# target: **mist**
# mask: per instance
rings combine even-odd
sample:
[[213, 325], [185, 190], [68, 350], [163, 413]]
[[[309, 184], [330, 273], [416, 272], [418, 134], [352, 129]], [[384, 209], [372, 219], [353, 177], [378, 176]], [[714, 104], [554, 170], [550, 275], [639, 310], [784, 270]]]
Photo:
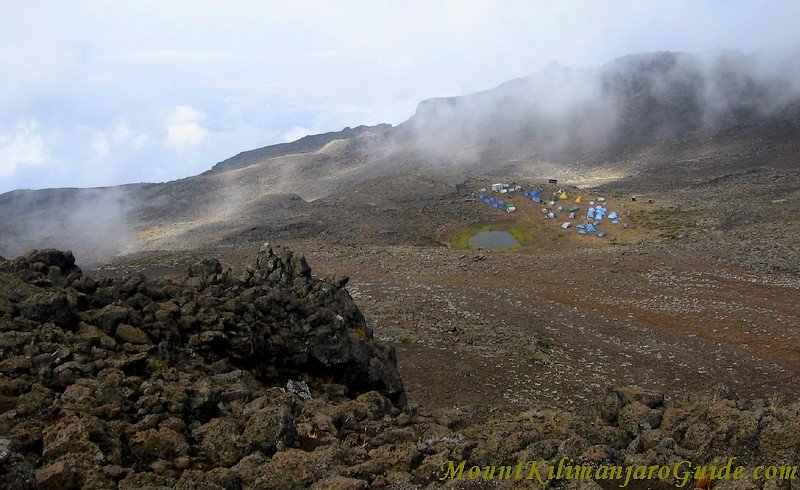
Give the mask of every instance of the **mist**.
[[292, 2], [292, 6], [271, 2], [115, 2], [111, 4], [78, 1], [65, 4], [32, 1], [10, 3], [0, 14], [0, 76], [0, 193], [21, 188], [92, 187], [141, 182], [161, 182], [192, 176], [241, 151], [361, 124], [402, 123], [412, 116], [420, 100], [471, 94], [540, 71], [552, 60], [572, 70], [595, 66], [636, 52], [699, 52], [710, 48], [769, 53], [800, 47], [800, 35], [796, 27], [800, 4], [788, 1], [760, 2], [645, 2], [584, 0], [572, 2], [489, 2], [480, 0], [429, 2], [411, 0], [379, 4], [372, 2]]
[[525, 159], [544, 162], [566, 162], [582, 159], [601, 160], [604, 151], [617, 145], [648, 144], [659, 138], [671, 138], [694, 132], [710, 134], [761, 120], [797, 114], [800, 95], [800, 57], [788, 54], [718, 51], [697, 54], [664, 52], [636, 54], [617, 59], [595, 68], [562, 67], [555, 63], [527, 77], [507, 82], [491, 90], [457, 97], [429, 99], [420, 103], [414, 115], [400, 127], [402, 136], [395, 143], [398, 148], [411, 143], [435, 161], [451, 161], [462, 164], [500, 163], [504, 160]]
[[45, 191], [18, 191], [0, 195], [0, 213], [4, 217], [0, 223], [0, 255], [10, 259], [34, 248], [54, 248], [73, 251], [80, 264], [92, 264], [102, 262], [112, 257], [136, 250], [136, 238], [130, 219], [133, 201], [125, 188], [96, 188], [92, 189], [64, 189]]

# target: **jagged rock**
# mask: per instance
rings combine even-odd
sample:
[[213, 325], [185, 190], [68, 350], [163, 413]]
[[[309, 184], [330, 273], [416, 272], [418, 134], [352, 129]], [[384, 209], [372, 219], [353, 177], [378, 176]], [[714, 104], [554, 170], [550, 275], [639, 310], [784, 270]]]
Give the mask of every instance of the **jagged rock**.
[[290, 392], [296, 395], [302, 399], [307, 400], [311, 399], [311, 393], [309, 388], [307, 384], [303, 381], [299, 381], [289, 380], [287, 383], [286, 389]]
[[246, 405], [242, 411], [242, 417], [245, 421], [244, 426], [243, 436], [248, 439], [250, 445], [258, 449], [265, 454], [270, 454], [274, 451], [296, 446], [298, 438], [294, 422], [296, 407], [289, 401], [282, 401], [273, 396], [265, 396], [254, 400]]
[[309, 487], [313, 490], [362, 490], [370, 487], [367, 481], [359, 479], [345, 477], [337, 475], [321, 479]]
[[651, 408], [639, 401], [635, 401], [621, 408], [618, 418], [618, 423], [619, 427], [626, 430], [632, 437], [640, 434], [644, 431], [660, 427], [663, 416], [662, 412]]
[[40, 489], [51, 489], [56, 490], [78, 488], [80, 487], [75, 471], [71, 466], [64, 462], [59, 461], [36, 471], [36, 487]]
[[35, 475], [32, 466], [25, 460], [23, 456], [11, 450], [11, 440], [4, 438], [0, 438], [0, 487], [11, 490], [34, 489]]
[[158, 460], [171, 460], [177, 457], [186, 456], [189, 450], [189, 446], [184, 437], [180, 434], [170, 429], [163, 428], [158, 430], [151, 429], [135, 433], [128, 441], [129, 449], [132, 457], [139, 462], [144, 463], [149, 463]]
[[236, 464], [244, 457], [252, 452], [247, 438], [242, 435], [242, 428], [235, 420], [229, 417], [216, 418], [198, 428], [193, 434], [194, 438], [200, 440], [199, 448], [208, 460], [225, 467], [230, 467]]
[[141, 329], [125, 324], [120, 324], [116, 329], [115, 336], [124, 342], [128, 342], [134, 344], [147, 344], [151, 343], [149, 337]]
[[61, 291], [45, 291], [36, 294], [26, 299], [22, 302], [18, 304], [18, 309], [21, 316], [39, 322], [51, 322], [63, 327], [69, 327], [74, 321], [75, 317], [70, 308], [69, 300], [66, 294]]
[[108, 335], [113, 336], [118, 325], [129, 321], [130, 317], [130, 311], [128, 308], [116, 305], [107, 305], [98, 310], [94, 310], [84, 313], [84, 317], [86, 322], [98, 327]]

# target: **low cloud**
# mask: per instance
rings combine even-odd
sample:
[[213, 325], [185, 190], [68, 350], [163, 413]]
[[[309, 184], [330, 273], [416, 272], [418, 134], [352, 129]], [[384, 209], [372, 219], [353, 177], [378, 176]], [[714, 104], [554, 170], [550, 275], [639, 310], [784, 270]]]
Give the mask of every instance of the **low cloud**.
[[149, 140], [149, 136], [145, 133], [137, 133], [132, 130], [125, 121], [119, 121], [114, 128], [104, 131], [95, 131], [92, 135], [90, 142], [90, 147], [93, 153], [96, 158], [103, 158], [110, 155], [113, 147], [119, 147], [124, 145], [128, 145], [137, 150], [142, 148]]
[[17, 122], [13, 129], [8, 133], [0, 134], [0, 176], [5, 177], [13, 176], [19, 168], [26, 166], [43, 166], [47, 160], [47, 156], [45, 152], [45, 142], [39, 130], [39, 123], [35, 120]]
[[203, 144], [211, 133], [200, 124], [206, 117], [205, 113], [190, 106], [176, 106], [168, 111], [165, 128], [166, 132], [165, 145], [173, 149], [182, 150], [195, 148]]

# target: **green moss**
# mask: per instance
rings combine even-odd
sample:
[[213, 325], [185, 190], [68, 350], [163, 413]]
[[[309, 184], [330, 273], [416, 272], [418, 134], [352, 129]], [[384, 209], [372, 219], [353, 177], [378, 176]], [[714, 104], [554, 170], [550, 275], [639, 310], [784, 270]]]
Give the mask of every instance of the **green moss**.
[[366, 332], [362, 329], [350, 328], [350, 332], [360, 336], [364, 338], [367, 338]]
[[154, 372], [165, 373], [168, 371], [168, 365], [164, 362], [159, 359], [155, 358], [150, 358], [148, 361], [149, 366]]

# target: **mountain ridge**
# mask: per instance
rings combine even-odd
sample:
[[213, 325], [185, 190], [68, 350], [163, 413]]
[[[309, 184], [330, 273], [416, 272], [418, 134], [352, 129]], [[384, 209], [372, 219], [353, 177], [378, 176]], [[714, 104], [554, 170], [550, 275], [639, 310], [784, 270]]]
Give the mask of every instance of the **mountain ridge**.
[[[108, 234], [119, 251], [200, 246], [240, 235], [246, 227], [285, 235], [281, 223], [295, 223], [308, 233], [342, 231], [338, 223], [352, 219], [340, 214], [351, 205], [359, 217], [376, 197], [354, 192], [365, 185], [381, 193], [388, 209], [402, 206], [410, 218], [413, 207], [424, 210], [438, 202], [438, 197], [422, 193], [424, 179], [448, 186], [472, 178], [560, 179], [563, 183], [586, 187], [608, 184], [630, 188], [670, 190], [684, 184], [687, 154], [702, 153], [710, 158], [704, 166], [691, 165], [695, 178], [712, 177], [750, 166], [793, 167], [800, 158], [797, 142], [800, 130], [800, 69], [797, 63], [767, 63], [754, 56], [728, 52], [715, 57], [663, 52], [630, 55], [591, 69], [554, 66], [475, 94], [423, 100], [409, 119], [398, 125], [357, 126], [239, 153], [201, 174], [165, 183], [136, 184], [67, 192], [63, 190], [17, 191], [0, 196], [0, 209], [7, 218], [0, 223], [0, 255], [16, 255], [31, 247], [92, 248]], [[395, 223], [414, 244], [431, 231], [409, 231], [422, 222]], [[413, 187], [394, 185], [412, 175]], [[731, 157], [750, 154], [755, 158]]]

